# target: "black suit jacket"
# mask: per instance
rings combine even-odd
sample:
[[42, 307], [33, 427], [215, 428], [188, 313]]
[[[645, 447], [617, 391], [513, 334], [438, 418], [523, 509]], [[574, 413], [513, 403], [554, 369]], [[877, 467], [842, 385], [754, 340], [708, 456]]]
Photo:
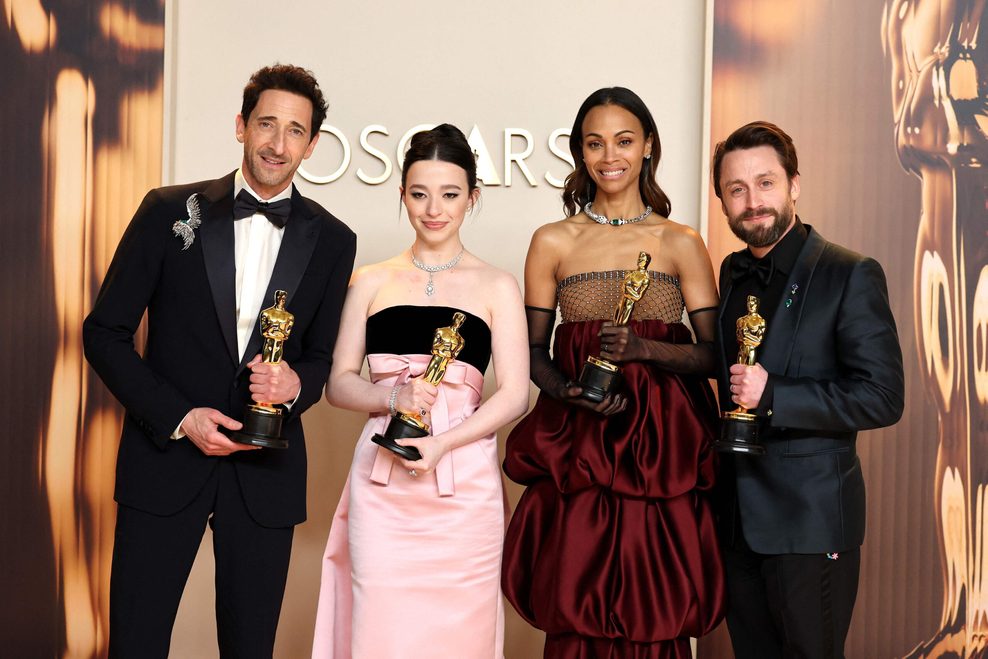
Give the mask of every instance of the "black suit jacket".
[[[769, 322], [765, 340], [757, 351], [757, 360], [767, 371], [775, 389], [771, 413], [762, 424], [760, 437], [768, 453], [761, 456], [724, 456], [721, 485], [724, 489], [721, 504], [722, 529], [732, 538], [740, 520], [745, 539], [754, 551], [767, 554], [832, 552], [855, 548], [863, 542], [865, 523], [865, 485], [855, 446], [857, 431], [891, 425], [901, 417], [904, 401], [902, 357], [883, 270], [877, 262], [829, 242], [807, 224], [808, 234], [780, 301]], [[734, 409], [729, 390], [729, 364], [722, 360], [718, 384], [722, 409]], [[721, 316], [732, 288], [729, 256], [723, 261], [720, 274]], [[724, 339], [718, 321], [718, 355], [724, 355]], [[742, 520], [734, 518], [738, 509]]]
[[[306, 454], [300, 415], [319, 399], [329, 371], [341, 310], [355, 254], [355, 236], [351, 230], [317, 204], [293, 190], [291, 213], [262, 307], [271, 306], [275, 289], [288, 291], [286, 308], [295, 316], [294, 330], [285, 345], [283, 358], [301, 377], [301, 393], [284, 420], [283, 435], [291, 445], [286, 450], [268, 449], [240, 452], [223, 458], [204, 455], [189, 439], [168, 439], [192, 407], [212, 407], [239, 421], [250, 398], [247, 362], [259, 352], [263, 340], [256, 325], [242, 360], [237, 354], [233, 206], [234, 177], [233, 173], [221, 179], [152, 190], [145, 198], [121, 240], [93, 308], [83, 326], [86, 358], [126, 410], [117, 462], [115, 498], [119, 503], [159, 515], [173, 514], [192, 501], [220, 460], [233, 461], [247, 508], [257, 523], [272, 527], [292, 526], [305, 520]], [[188, 217], [185, 200], [197, 193], [203, 220], [189, 249], [171, 232], [174, 221]], [[135, 351], [133, 338], [147, 310], [147, 340], [143, 356]]]

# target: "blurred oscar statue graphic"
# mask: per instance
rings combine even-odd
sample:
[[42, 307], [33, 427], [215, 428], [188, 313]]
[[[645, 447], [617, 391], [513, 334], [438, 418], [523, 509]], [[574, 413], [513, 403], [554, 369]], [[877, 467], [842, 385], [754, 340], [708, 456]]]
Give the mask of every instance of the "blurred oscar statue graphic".
[[988, 598], [983, 591], [988, 571], [988, 553], [983, 549], [988, 538], [988, 521], [983, 518], [988, 502], [988, 302], [988, 197], [988, 114], [988, 85], [988, 48], [979, 36], [981, 26], [988, 27], [984, 0], [891, 0], [886, 6], [883, 28], [885, 53], [892, 65], [891, 89], [895, 126], [895, 142], [902, 167], [920, 179], [922, 204], [915, 255], [914, 310], [916, 338], [925, 393], [938, 412], [938, 451], [933, 505], [939, 526], [944, 585], [944, 599], [939, 631], [909, 652], [909, 658], [952, 656], [983, 657], [988, 646]]

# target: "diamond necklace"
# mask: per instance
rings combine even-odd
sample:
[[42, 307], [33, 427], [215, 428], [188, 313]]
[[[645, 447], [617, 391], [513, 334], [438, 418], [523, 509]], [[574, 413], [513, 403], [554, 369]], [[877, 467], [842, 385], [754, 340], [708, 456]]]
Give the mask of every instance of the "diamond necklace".
[[588, 217], [599, 224], [617, 226], [640, 222], [647, 218], [653, 211], [652, 207], [646, 206], [645, 210], [639, 215], [633, 218], [624, 219], [620, 218], [609, 219], [593, 211], [592, 206], [592, 202], [587, 202], [583, 210]]
[[433, 281], [433, 275], [438, 272], [448, 270], [456, 266], [464, 254], [464, 250], [462, 247], [461, 250], [454, 258], [447, 262], [439, 265], [427, 265], [417, 259], [413, 251], [411, 251], [411, 256], [412, 262], [415, 267], [428, 273], [429, 277], [425, 290], [426, 296], [432, 296], [436, 290]]

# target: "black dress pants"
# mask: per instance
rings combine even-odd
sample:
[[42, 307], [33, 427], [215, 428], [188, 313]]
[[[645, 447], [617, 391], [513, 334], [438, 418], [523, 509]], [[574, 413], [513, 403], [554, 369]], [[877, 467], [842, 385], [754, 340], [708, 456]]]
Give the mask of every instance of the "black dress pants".
[[215, 564], [215, 605], [220, 656], [226, 658], [271, 658], [286, 583], [294, 528], [264, 528], [252, 520], [245, 506], [234, 466], [222, 458], [201, 492], [186, 508], [171, 516], [159, 516], [118, 504], [111, 572], [109, 657], [124, 659], [167, 658], [172, 630], [182, 594], [207, 524], [212, 528]]
[[729, 604], [727, 622], [736, 659], [843, 659], [844, 645], [850, 623], [857, 591], [861, 551], [857, 548], [834, 555], [820, 554], [795, 554], [767, 555], [754, 553], [740, 537], [734, 545], [725, 548], [724, 555]]

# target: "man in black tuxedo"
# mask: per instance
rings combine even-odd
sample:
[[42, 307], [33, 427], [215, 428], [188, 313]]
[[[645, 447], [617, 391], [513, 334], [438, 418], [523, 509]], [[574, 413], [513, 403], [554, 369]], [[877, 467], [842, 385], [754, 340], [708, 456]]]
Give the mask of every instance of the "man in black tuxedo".
[[[739, 128], [714, 149], [713, 183], [732, 230], [748, 247], [727, 257], [721, 266], [718, 342], [722, 365], [719, 376], [721, 407], [725, 410], [741, 405], [758, 415], [764, 455], [723, 454], [721, 477], [721, 528], [729, 595], [728, 627], [737, 659], [782, 657], [841, 658], [856, 595], [865, 522], [865, 489], [855, 445], [857, 431], [891, 425], [900, 418], [905, 400], [901, 352], [882, 267], [874, 261], [825, 240], [815, 228], [802, 223], [794, 212], [800, 189], [796, 152], [790, 137], [773, 123], [757, 122]], [[747, 295], [757, 296], [767, 328], [754, 366], [739, 365], [735, 323], [746, 314]]]
[[[110, 657], [166, 657], [179, 601], [207, 522], [213, 531], [218, 637], [222, 657], [271, 657], [286, 580], [294, 526], [305, 520], [306, 456], [300, 415], [319, 399], [328, 374], [342, 306], [355, 254], [355, 234], [318, 204], [302, 196], [291, 183], [296, 169], [313, 152], [327, 107], [313, 74], [294, 66], [278, 65], [255, 72], [245, 89], [235, 134], [245, 147], [241, 168], [220, 179], [153, 190], [147, 195], [122, 238], [84, 329], [85, 356], [126, 410], [117, 463], [115, 496], [118, 506], [110, 590]], [[233, 442], [226, 434], [241, 427], [240, 419], [251, 399], [280, 405], [284, 413], [282, 436], [290, 443], [288, 449], [257, 448]], [[280, 365], [261, 363], [258, 353], [263, 343], [256, 320], [280, 288], [288, 292], [287, 307], [295, 322]], [[133, 336], [147, 310], [147, 341], [143, 356], [135, 351]]]

